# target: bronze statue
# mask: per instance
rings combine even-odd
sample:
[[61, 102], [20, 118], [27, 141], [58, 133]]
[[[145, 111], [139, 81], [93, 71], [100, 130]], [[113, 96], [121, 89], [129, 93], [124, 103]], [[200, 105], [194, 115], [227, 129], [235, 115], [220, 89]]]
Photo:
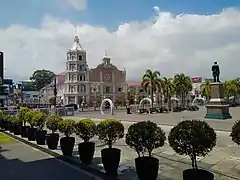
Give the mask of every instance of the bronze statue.
[[218, 62], [214, 62], [213, 66], [212, 67], [212, 73], [214, 80], [214, 82], [220, 82], [219, 77], [220, 73], [220, 69], [218, 64], [216, 63]]

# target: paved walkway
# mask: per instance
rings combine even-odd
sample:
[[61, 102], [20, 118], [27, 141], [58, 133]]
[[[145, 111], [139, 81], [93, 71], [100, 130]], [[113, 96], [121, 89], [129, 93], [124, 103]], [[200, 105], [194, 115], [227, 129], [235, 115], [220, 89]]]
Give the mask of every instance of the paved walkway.
[[67, 180], [65, 179], [72, 180], [82, 179], [87, 180], [94, 180], [94, 178], [90, 176], [75, 168], [61, 162], [43, 153], [31, 148], [30, 146], [25, 145], [21, 143], [17, 143], [15, 144], [1, 145], [0, 152], [0, 179], [5, 180]]

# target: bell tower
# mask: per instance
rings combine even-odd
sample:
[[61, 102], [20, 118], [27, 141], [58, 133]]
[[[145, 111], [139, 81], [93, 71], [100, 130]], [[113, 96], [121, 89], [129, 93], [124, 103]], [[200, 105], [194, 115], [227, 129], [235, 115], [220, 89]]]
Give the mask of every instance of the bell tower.
[[78, 34], [75, 35], [72, 46], [66, 54], [67, 58], [66, 64], [65, 79], [65, 96], [64, 98], [65, 104], [74, 103], [80, 105], [82, 102], [89, 93], [89, 70], [86, 58], [86, 52], [81, 45], [80, 42]]

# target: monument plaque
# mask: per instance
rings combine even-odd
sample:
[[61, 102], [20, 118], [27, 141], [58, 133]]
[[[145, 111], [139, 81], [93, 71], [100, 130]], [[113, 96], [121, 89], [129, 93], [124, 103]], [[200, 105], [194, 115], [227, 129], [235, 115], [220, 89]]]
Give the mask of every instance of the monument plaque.
[[206, 114], [205, 118], [212, 119], [230, 119], [232, 118], [229, 112], [229, 106], [228, 102], [224, 99], [224, 84], [219, 81], [219, 77], [220, 71], [219, 67], [217, 64], [217, 62], [216, 61], [212, 67], [212, 73], [214, 80], [214, 82], [210, 84], [211, 92], [211, 98], [209, 102], [208, 102], [206, 106], [207, 110], [207, 114]]

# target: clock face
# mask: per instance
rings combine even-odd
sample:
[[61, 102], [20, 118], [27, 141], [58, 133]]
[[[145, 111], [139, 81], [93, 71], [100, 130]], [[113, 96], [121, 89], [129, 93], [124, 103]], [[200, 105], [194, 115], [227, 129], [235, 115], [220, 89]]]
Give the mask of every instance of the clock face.
[[110, 80], [110, 75], [109, 74], [105, 74], [104, 77], [105, 80]]

